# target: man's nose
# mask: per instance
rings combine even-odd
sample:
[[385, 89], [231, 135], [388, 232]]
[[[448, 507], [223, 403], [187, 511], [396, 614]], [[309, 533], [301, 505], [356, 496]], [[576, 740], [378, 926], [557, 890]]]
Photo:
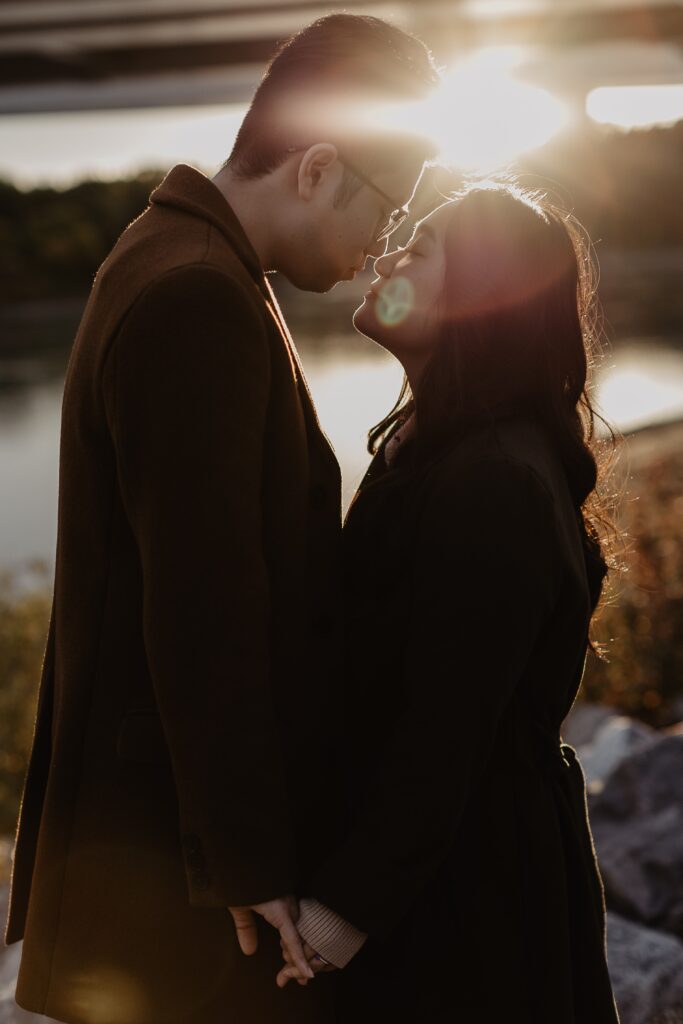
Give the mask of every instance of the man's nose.
[[374, 242], [366, 249], [366, 255], [375, 258], [382, 257], [386, 252], [389, 239], [385, 238]]

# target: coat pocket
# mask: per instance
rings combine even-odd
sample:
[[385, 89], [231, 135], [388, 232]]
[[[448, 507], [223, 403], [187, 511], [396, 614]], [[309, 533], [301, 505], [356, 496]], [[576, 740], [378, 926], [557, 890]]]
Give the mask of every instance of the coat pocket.
[[119, 758], [142, 763], [165, 764], [169, 763], [169, 753], [159, 715], [153, 711], [131, 711], [124, 715], [120, 723], [117, 738], [116, 753]]

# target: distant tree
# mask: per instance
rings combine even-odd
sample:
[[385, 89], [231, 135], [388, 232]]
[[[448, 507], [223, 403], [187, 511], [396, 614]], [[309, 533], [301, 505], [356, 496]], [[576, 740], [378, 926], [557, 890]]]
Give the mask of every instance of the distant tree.
[[[623, 132], [586, 125], [525, 156], [513, 169], [554, 187], [601, 246], [636, 247], [683, 245], [683, 176], [680, 172], [683, 149], [683, 121], [672, 127]], [[0, 302], [6, 303], [87, 294], [96, 271], [125, 227], [146, 208], [150, 192], [161, 181], [164, 172], [150, 170], [133, 178], [114, 182], [86, 181], [64, 190], [42, 188], [23, 192], [8, 182], [0, 182]], [[423, 190], [426, 201], [433, 203], [435, 193]]]
[[129, 180], [110, 182], [86, 181], [64, 190], [42, 188], [24, 192], [9, 183], [0, 182], [0, 301], [6, 303], [56, 297], [79, 296], [88, 292], [98, 268], [126, 226], [147, 208], [150, 193], [163, 177], [163, 172], [150, 171]]
[[602, 241], [604, 245], [622, 247], [650, 247], [668, 245], [683, 245], [683, 120], [669, 128], [656, 128], [621, 131], [587, 124], [527, 156], [522, 162], [522, 168], [557, 183], [560, 194], [564, 193], [593, 239]]

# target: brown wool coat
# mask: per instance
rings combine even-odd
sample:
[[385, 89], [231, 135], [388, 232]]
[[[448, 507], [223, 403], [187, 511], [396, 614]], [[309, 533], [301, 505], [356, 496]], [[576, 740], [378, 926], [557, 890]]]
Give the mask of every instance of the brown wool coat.
[[469, 430], [424, 468], [412, 466], [408, 440], [387, 469], [381, 452], [376, 456], [350, 508], [343, 531], [346, 624], [345, 732], [355, 756], [348, 769], [353, 825], [343, 843], [314, 873], [307, 892], [369, 934], [365, 945], [341, 973], [337, 993], [338, 1024], [502, 1024], [619, 1024], [606, 963], [604, 894], [587, 815], [585, 780], [574, 749], [561, 741], [561, 725], [577, 693], [583, 673], [592, 600], [580, 531], [558, 451], [541, 424], [523, 412]]
[[95, 278], [68, 364], [62, 413], [56, 578], [34, 740], [19, 818], [6, 942], [24, 941], [16, 996], [21, 1007], [75, 1024], [328, 1024], [334, 975], [323, 976], [314, 986], [277, 989], [273, 978], [282, 961], [277, 932], [259, 918], [260, 949], [251, 959], [240, 953], [228, 908], [300, 891], [310, 870], [336, 843], [344, 823], [334, 757], [339, 623], [335, 588], [341, 530], [339, 466], [319, 425], [283, 321], [257, 258], [233, 212], [212, 181], [190, 166], [177, 165], [152, 194], [149, 208], [124, 231]]

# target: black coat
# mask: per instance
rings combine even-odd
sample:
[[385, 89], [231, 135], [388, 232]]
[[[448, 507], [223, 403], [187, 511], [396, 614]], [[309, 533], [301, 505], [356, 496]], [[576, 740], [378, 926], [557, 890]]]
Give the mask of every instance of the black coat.
[[300, 889], [311, 869], [333, 845], [344, 819], [334, 777], [333, 732], [339, 717], [338, 555], [341, 538], [341, 484], [338, 464], [318, 424], [293, 348], [254, 251], [233, 212], [214, 184], [193, 168], [179, 164], [152, 194], [149, 208], [125, 230], [97, 274], [69, 360], [62, 411], [55, 590], [33, 744], [19, 819], [6, 942], [24, 939], [16, 999], [26, 1009], [77, 1024], [328, 1024], [332, 974], [307, 987], [274, 985], [282, 960], [278, 932], [261, 920], [259, 953], [243, 956], [227, 906], [264, 901]]
[[410, 441], [387, 471], [381, 452], [375, 459], [350, 508], [345, 527], [347, 643], [346, 742], [352, 764], [350, 783], [355, 822], [346, 840], [313, 876], [309, 892], [369, 934], [366, 944], [340, 975], [339, 1024], [385, 1021], [414, 1024], [522, 1022], [526, 1024], [614, 1024], [618, 1020], [606, 965], [604, 896], [587, 815], [584, 775], [572, 747], [561, 742], [560, 727], [579, 689], [587, 651], [587, 629], [592, 608], [581, 533], [560, 461], [539, 424], [519, 414], [473, 431], [425, 469], [411, 469]]

